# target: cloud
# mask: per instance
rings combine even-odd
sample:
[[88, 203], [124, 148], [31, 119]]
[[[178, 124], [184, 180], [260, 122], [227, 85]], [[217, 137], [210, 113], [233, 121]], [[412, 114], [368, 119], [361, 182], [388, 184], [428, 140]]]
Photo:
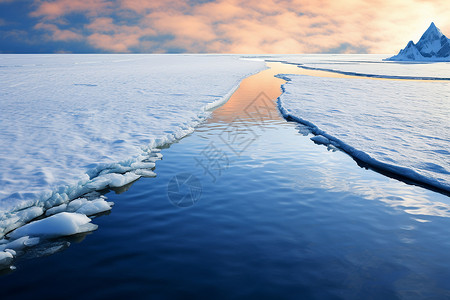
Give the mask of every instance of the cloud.
[[87, 41], [93, 46], [99, 49], [115, 52], [129, 52], [131, 48], [139, 47], [142, 38], [146, 36], [155, 36], [156, 32], [150, 27], [142, 27], [135, 25], [133, 26], [121, 24], [115, 24], [113, 18], [105, 17], [94, 19], [89, 25], [88, 23], [85, 28], [92, 33], [87, 36]]
[[4, 38], [11, 38], [23, 41], [24, 42], [31, 42], [27, 31], [15, 29], [7, 31], [1, 31], [1, 37]]
[[[163, 52], [172, 49], [181, 49], [187, 52], [240, 53], [311, 53], [337, 51], [347, 53], [364, 51], [371, 53], [395, 53], [411, 39], [417, 40], [432, 20], [445, 32], [450, 32], [450, 24], [447, 17], [450, 12], [450, 2], [441, 0], [343, 0], [339, 1], [325, 0], [308, 1], [302, 0], [220, 0], [205, 2], [170, 0], [117, 0], [113, 1], [95, 0], [55, 0], [51, 1], [35, 0], [35, 9], [30, 15], [38, 19], [37, 29], [48, 31], [51, 39], [58, 40], [78, 40], [82, 39], [97, 49], [114, 52], [147, 51]], [[73, 14], [81, 14], [87, 21], [79, 28], [71, 28], [69, 20]]]
[[107, 9], [111, 6], [111, 1], [101, 0], [60, 0], [50, 1], [40, 0], [36, 0], [35, 3], [37, 9], [31, 13], [31, 16], [36, 17], [43, 17], [46, 19], [56, 19], [68, 14], [73, 13], [84, 13], [90, 16], [95, 16], [106, 13], [111, 11]]
[[48, 37], [50, 39], [56, 41], [60, 41], [83, 40], [84, 36], [79, 33], [69, 30], [60, 29], [57, 25], [53, 24], [43, 23], [39, 23], [34, 26], [34, 29], [40, 30], [44, 30], [51, 33]]

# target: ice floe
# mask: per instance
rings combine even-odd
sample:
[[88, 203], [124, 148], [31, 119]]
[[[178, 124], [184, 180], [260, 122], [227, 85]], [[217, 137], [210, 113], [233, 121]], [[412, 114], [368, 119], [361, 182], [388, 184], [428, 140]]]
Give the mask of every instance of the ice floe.
[[315, 136], [311, 139], [319, 144], [336, 146], [350, 155], [359, 163], [373, 168], [388, 175], [397, 176], [411, 182], [435, 188], [446, 193], [450, 193], [450, 154], [448, 147], [450, 140], [450, 122], [448, 104], [450, 83], [442, 82], [396, 81], [378, 81], [367, 79], [324, 78], [299, 75], [279, 75], [288, 81], [283, 87], [284, 92], [278, 100], [279, 109], [286, 119], [305, 124]]

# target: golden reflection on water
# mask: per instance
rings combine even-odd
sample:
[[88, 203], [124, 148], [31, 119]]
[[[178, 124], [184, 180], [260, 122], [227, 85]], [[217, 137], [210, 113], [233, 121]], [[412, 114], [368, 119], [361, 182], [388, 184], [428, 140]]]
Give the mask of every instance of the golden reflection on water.
[[346, 75], [332, 72], [316, 70], [309, 70], [300, 68], [295, 65], [276, 62], [266, 62], [268, 69], [243, 79], [240, 86], [233, 94], [227, 103], [213, 112], [213, 116], [209, 121], [209, 123], [220, 121], [225, 122], [229, 122], [238, 117], [246, 118], [250, 114], [260, 113], [259, 109], [265, 109], [272, 115], [277, 115], [277, 109], [274, 101], [281, 95], [281, 85], [285, 83], [285, 80], [273, 77], [278, 74], [292, 74], [303, 75], [326, 78], [368, 79], [375, 80], [392, 80], [397, 81], [405, 79], [374, 78], [370, 77], [354, 76]]
[[277, 108], [274, 101], [281, 95], [281, 86], [286, 80], [273, 77], [278, 74], [301, 74], [301, 69], [295, 66], [278, 63], [266, 63], [269, 68], [242, 80], [239, 87], [225, 104], [214, 111], [211, 119], [207, 123], [222, 122], [232, 122], [236, 117], [247, 119], [249, 115], [258, 113], [258, 109], [264, 109], [264, 116], [267, 120], [271, 116], [279, 120]]

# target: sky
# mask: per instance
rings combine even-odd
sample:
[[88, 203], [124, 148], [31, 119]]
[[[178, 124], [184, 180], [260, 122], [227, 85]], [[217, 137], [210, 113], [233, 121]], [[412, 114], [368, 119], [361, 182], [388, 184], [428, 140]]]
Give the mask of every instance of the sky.
[[396, 53], [412, 39], [415, 43], [433, 20], [444, 34], [450, 35], [450, 1], [446, 0], [191, 0], [184, 1], [169, 0], [0, 0], [0, 53], [240, 53], [244, 54], [289, 53], [377, 53], [381, 54]]

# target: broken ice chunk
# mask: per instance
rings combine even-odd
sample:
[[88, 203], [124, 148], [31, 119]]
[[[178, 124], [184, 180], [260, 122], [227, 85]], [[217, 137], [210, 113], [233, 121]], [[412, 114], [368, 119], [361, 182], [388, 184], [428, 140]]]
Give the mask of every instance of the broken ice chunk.
[[15, 239], [24, 236], [41, 236], [50, 238], [77, 234], [79, 233], [92, 231], [97, 229], [97, 225], [90, 223], [91, 219], [84, 214], [63, 212], [44, 219], [32, 222], [21, 227], [8, 234], [11, 239]]
[[12, 264], [13, 260], [13, 256], [11, 253], [7, 252], [0, 252], [0, 269], [4, 269], [8, 267]]

